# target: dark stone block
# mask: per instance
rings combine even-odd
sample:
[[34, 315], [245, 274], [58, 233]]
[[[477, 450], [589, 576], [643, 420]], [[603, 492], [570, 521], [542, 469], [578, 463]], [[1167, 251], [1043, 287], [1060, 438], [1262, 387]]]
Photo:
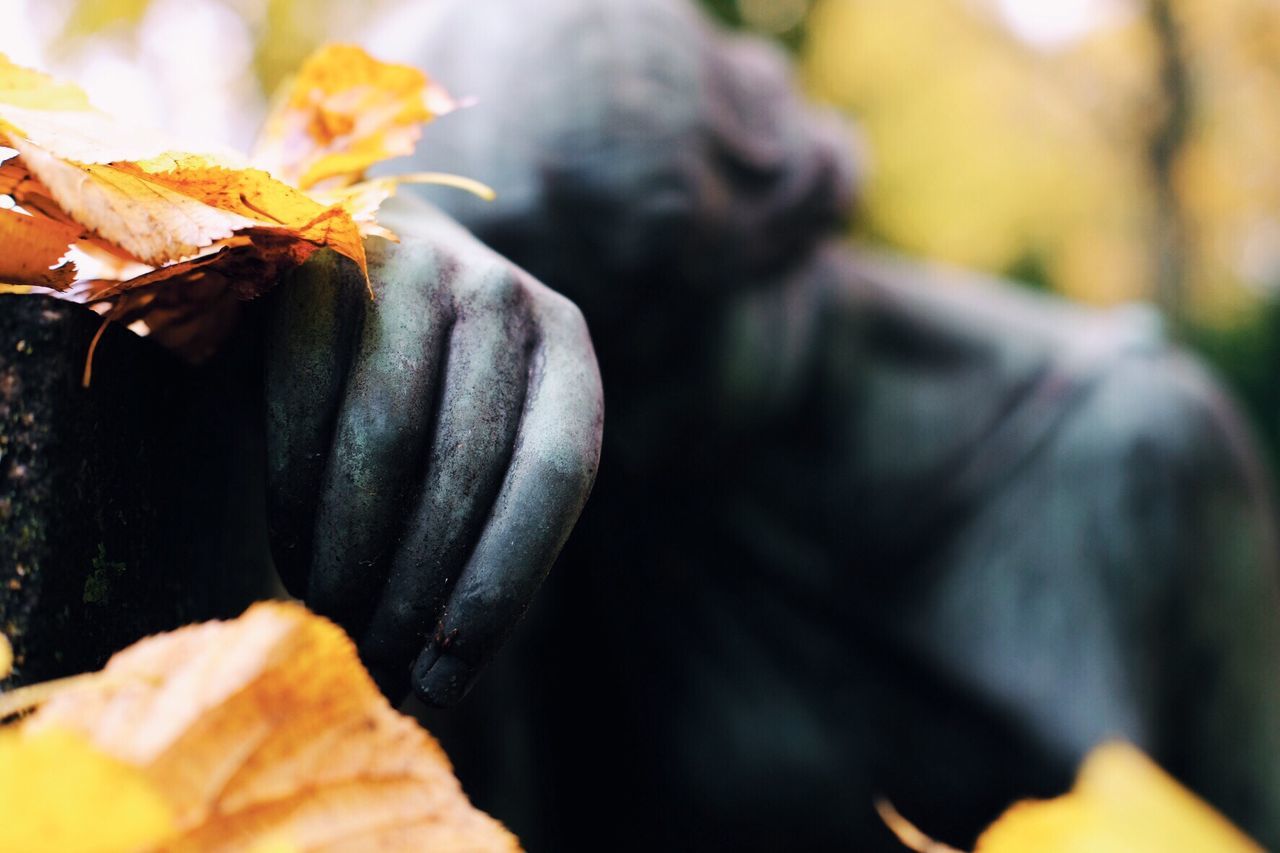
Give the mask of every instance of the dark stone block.
[[106, 329], [96, 353], [91, 388], [82, 387], [81, 378], [89, 346], [102, 321], [87, 308], [40, 297], [0, 296], [0, 543], [0, 628], [13, 643], [16, 668], [2, 687], [34, 682], [100, 667], [111, 653], [143, 636], [196, 619], [234, 613], [245, 600], [262, 591], [266, 567], [260, 557], [242, 566], [227, 561], [262, 552], [261, 512], [253, 514], [255, 432], [244, 427], [255, 412], [243, 365], [221, 364], [198, 370], [185, 366], [153, 344], [115, 325]]

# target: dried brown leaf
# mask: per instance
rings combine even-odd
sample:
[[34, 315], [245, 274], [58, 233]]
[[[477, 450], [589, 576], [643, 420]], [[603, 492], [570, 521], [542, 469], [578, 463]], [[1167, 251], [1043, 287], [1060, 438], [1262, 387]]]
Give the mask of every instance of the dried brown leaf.
[[77, 240], [81, 233], [79, 229], [10, 210], [0, 210], [0, 246], [7, 247], [0, 254], [0, 284], [41, 287], [59, 291], [68, 288], [77, 276], [74, 264], [61, 263], [71, 244]]

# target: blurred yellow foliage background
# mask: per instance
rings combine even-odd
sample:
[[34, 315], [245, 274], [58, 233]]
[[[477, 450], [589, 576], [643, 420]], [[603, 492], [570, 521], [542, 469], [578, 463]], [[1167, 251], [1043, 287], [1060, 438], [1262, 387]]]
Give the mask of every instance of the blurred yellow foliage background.
[[[847, 110], [861, 123], [871, 154], [863, 227], [873, 236], [914, 252], [996, 272], [1027, 275], [1072, 297], [1102, 304], [1151, 297], [1180, 318], [1185, 312], [1222, 323], [1280, 282], [1280, 17], [1280, 4], [1265, 0], [1179, 0], [1169, 5], [1169, 32], [1159, 26], [1160, 4], [1110, 4], [1086, 32], [1057, 44], [1035, 44], [1004, 23], [994, 5], [960, 0], [823, 0], [812, 8], [803, 60], [805, 78], [815, 96]], [[1172, 143], [1168, 176], [1160, 174], [1153, 148]], [[1175, 280], [1162, 291], [1161, 266], [1173, 261]], [[1173, 222], [1173, 247], [1163, 237], [1166, 219]]]
[[[1131, 127], [1115, 132], [1088, 100], [1103, 92], [1108, 100], [1126, 98], [1126, 87], [1112, 87], [1071, 72], [1072, 55], [1043, 55], [1017, 41], [995, 21], [954, 0], [830, 0], [816, 8], [804, 68], [812, 92], [856, 115], [866, 135], [871, 159], [865, 191], [865, 227], [876, 236], [910, 252], [993, 271], [1015, 271], [1029, 263], [1042, 264], [1049, 279], [1072, 295], [1106, 303], [1138, 296], [1146, 275], [1143, 245], [1135, 233], [1143, 214], [1142, 174], [1133, 152]], [[1124, 51], [1115, 51], [1114, 75], [1119, 81], [1142, 73], [1141, 60]]]
[[865, 175], [855, 236], [882, 246], [999, 274], [1098, 306], [1148, 299], [1162, 308], [1174, 337], [1205, 355], [1243, 401], [1275, 464], [1280, 464], [1280, 159], [1280, 0], [780, 0], [792, 15], [764, 15], [748, 0], [703, 0], [722, 20], [771, 34], [796, 53], [801, 80], [814, 98], [842, 110], [861, 132]]

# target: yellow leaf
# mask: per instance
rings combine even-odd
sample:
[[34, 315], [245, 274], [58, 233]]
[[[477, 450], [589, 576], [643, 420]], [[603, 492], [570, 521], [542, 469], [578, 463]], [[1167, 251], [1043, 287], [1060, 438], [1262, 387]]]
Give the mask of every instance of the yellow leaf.
[[1014, 805], [977, 840], [977, 853], [1021, 853], [1028, 850], [1043, 853], [1131, 853], [1135, 851], [1159, 851], [1163, 853], [1237, 853], [1260, 853], [1261, 849], [1205, 803], [1186, 790], [1137, 749], [1121, 742], [1100, 746], [1088, 756], [1069, 795], [1046, 801], [1028, 801]]
[[[123, 122], [93, 108], [84, 92], [79, 87], [12, 63], [0, 53], [0, 144], [10, 145], [3, 140], [16, 136], [23, 138], [62, 159], [91, 164], [138, 160], [157, 156], [186, 147], [168, 135], [131, 123]], [[223, 166], [243, 166], [242, 160], [229, 152], [219, 151], [215, 157]]]
[[100, 750], [140, 770], [162, 796], [174, 817], [176, 832], [164, 849], [204, 851], [241, 850], [282, 839], [300, 851], [342, 849], [407, 851], [516, 850], [516, 840], [495, 821], [470, 806], [438, 745], [416, 722], [393, 711], [360, 665], [353, 645], [341, 629], [293, 604], [257, 604], [235, 621], [204, 623], [141, 641], [113, 658], [99, 676], [56, 696], [21, 725], [29, 732], [55, 728], [79, 732]]
[[151, 184], [173, 190], [217, 209], [236, 213], [267, 227], [279, 227], [318, 246], [326, 246], [355, 261], [367, 278], [366, 258], [359, 229], [347, 210], [339, 204], [325, 205], [258, 169], [226, 169], [201, 157], [167, 157], [161, 159], [117, 166], [121, 171], [138, 177]]
[[72, 218], [86, 229], [127, 251], [132, 257], [155, 266], [186, 257], [240, 230], [255, 227], [262, 224], [233, 212], [215, 208], [132, 173], [107, 165], [82, 165], [65, 161], [21, 138], [14, 138], [9, 141], [20, 154], [23, 163], [48, 191], [52, 199]]
[[0, 813], [0, 851], [58, 851], [62, 853], [116, 853], [128, 850], [153, 849], [173, 831], [168, 808], [141, 772], [95, 750], [82, 735], [51, 727], [39, 732], [0, 729]]
[[4, 54], [0, 54], [0, 103], [23, 107], [30, 107], [46, 110], [91, 110], [87, 96], [79, 87], [56, 80], [48, 75], [14, 64]]
[[[11, 175], [25, 167], [35, 181], [22, 182], [10, 177], [6, 183], [20, 203], [46, 211], [51, 198], [55, 213], [63, 212], [93, 235], [100, 247], [120, 247], [128, 257], [156, 266], [187, 259], [238, 234], [247, 236], [249, 245], [258, 247], [261, 276], [251, 278], [244, 263], [236, 268], [245, 299], [268, 289], [289, 266], [303, 262], [316, 248], [327, 246], [355, 261], [363, 273], [367, 269], [360, 229], [342, 206], [326, 207], [259, 170], [231, 170], [201, 156], [168, 156], [139, 163], [88, 165], [65, 162], [22, 139], [15, 140], [21, 163], [9, 166]], [[176, 281], [189, 267], [166, 268], [162, 276], [147, 275], [121, 285], [120, 292], [161, 279]], [[305, 240], [311, 247], [292, 251], [291, 245]]]
[[407, 66], [379, 62], [353, 45], [331, 45], [321, 48], [306, 61], [289, 90], [269, 116], [253, 159], [273, 174], [305, 190], [320, 185], [330, 188], [356, 183], [370, 166], [389, 158], [411, 154], [421, 131], [422, 124], [455, 108], [456, 104], [440, 88], [433, 86], [422, 72]]
[[[378, 206], [401, 182], [443, 182], [492, 197], [487, 187], [450, 175], [418, 174], [351, 187], [369, 166], [388, 157], [411, 153], [423, 122], [456, 106], [414, 68], [377, 62], [358, 48], [338, 45], [322, 49], [306, 63], [290, 96], [272, 116], [262, 151], [277, 173], [244, 167], [239, 157], [186, 153], [168, 137], [121, 123], [92, 108], [80, 90], [0, 59], [0, 193], [12, 196], [35, 221], [11, 221], [0, 233], [0, 254], [11, 253], [0, 265], [0, 285], [12, 292], [41, 287], [65, 292], [64, 299], [108, 302], [109, 320], [139, 320], [164, 344], [195, 362], [210, 356], [241, 313], [234, 300], [256, 297], [320, 248], [330, 248], [355, 262], [368, 282], [364, 236], [396, 237], [374, 221]], [[73, 283], [74, 266], [53, 267], [68, 249], [55, 244], [68, 234], [89, 280]], [[297, 188], [317, 186], [314, 198]], [[42, 241], [28, 245], [38, 229]]]
[[35, 217], [9, 210], [0, 210], [0, 245], [7, 247], [0, 255], [0, 284], [32, 286], [63, 290], [75, 280], [76, 267], [69, 263], [59, 265], [73, 243], [81, 236], [79, 229], [46, 219]]

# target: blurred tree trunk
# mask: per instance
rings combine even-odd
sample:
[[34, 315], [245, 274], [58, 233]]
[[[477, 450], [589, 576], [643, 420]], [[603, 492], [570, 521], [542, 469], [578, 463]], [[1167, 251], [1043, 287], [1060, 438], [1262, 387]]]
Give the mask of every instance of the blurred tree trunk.
[[1148, 149], [1155, 204], [1152, 243], [1154, 254], [1154, 296], [1175, 332], [1181, 330], [1185, 321], [1185, 296], [1190, 250], [1187, 218], [1177, 184], [1177, 164], [1188, 138], [1193, 111], [1193, 92], [1183, 36], [1172, 0], [1148, 0], [1148, 16], [1158, 47], [1161, 112], [1153, 130]]

